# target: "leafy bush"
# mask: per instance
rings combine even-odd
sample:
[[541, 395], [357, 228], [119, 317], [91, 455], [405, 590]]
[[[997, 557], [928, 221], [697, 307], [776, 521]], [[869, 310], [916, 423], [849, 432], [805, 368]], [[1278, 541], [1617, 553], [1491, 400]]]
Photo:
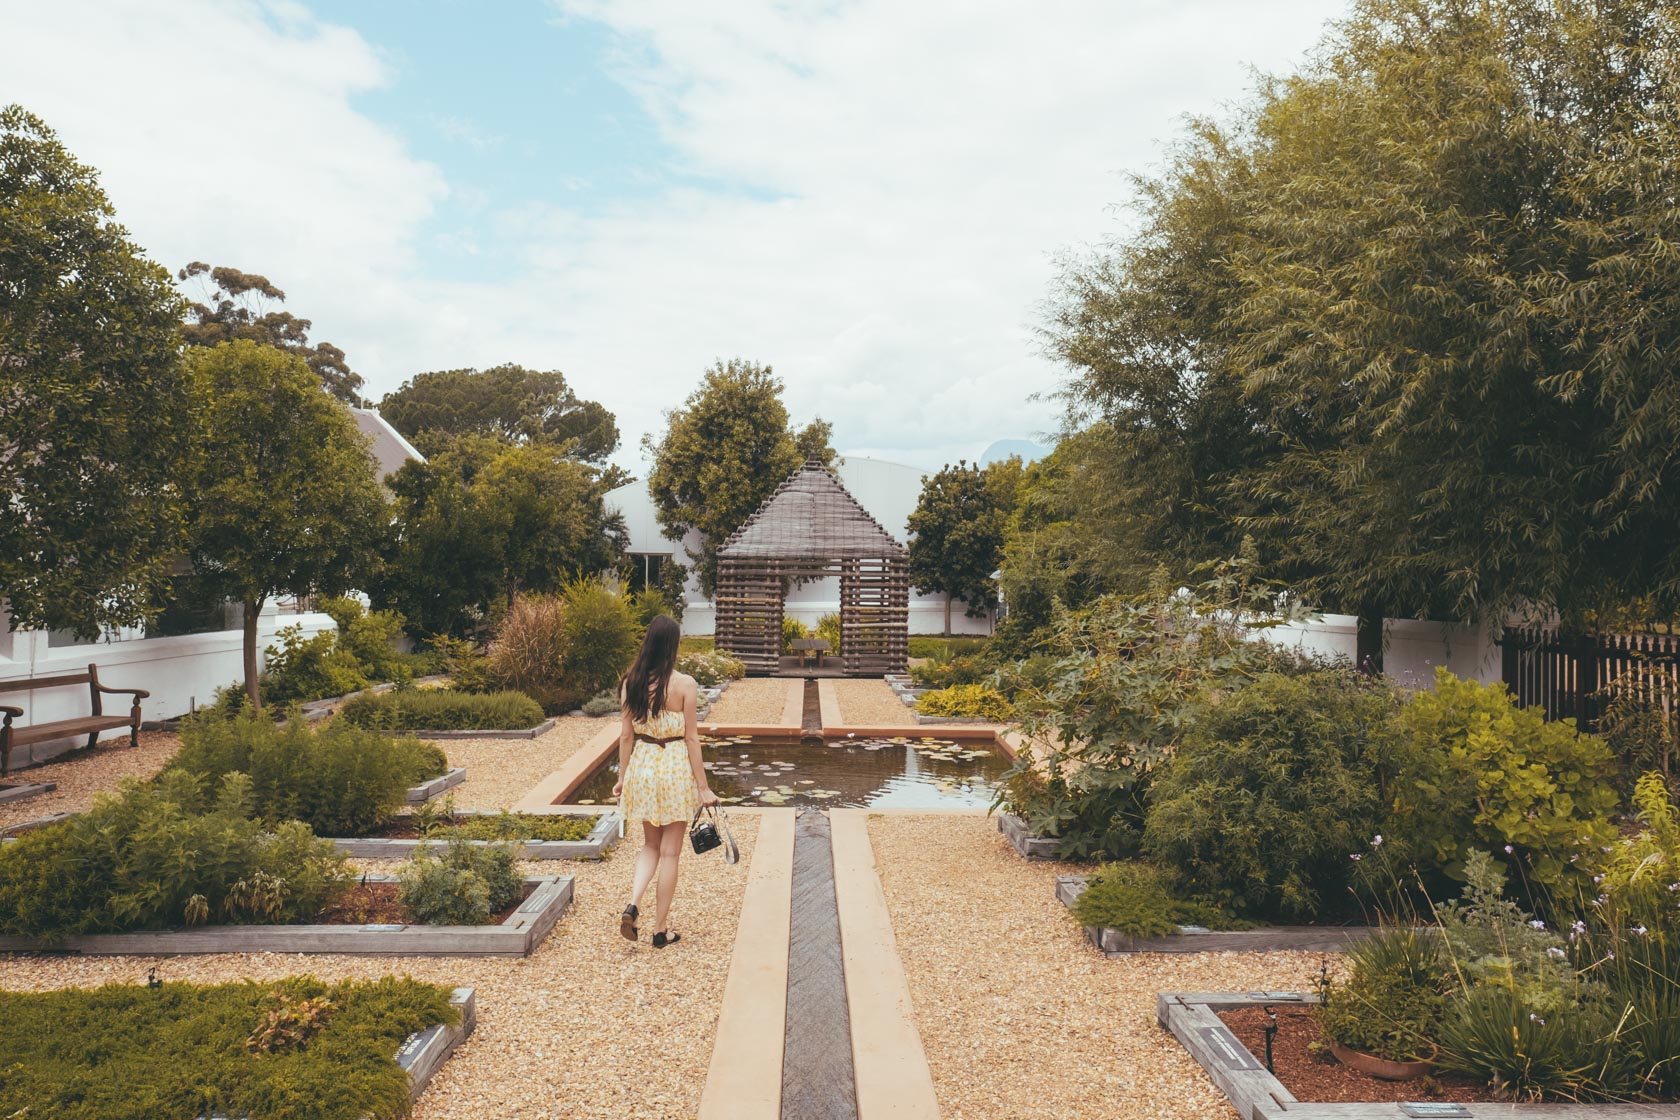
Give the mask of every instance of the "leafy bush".
[[1087, 888], [1073, 904], [1072, 913], [1081, 926], [1108, 927], [1139, 938], [1166, 936], [1177, 933], [1180, 926], [1195, 925], [1213, 929], [1241, 928], [1244, 924], [1212, 905], [1179, 897], [1171, 887], [1168, 875], [1153, 865], [1136, 860], [1103, 865], [1088, 881]]
[[365, 668], [350, 651], [340, 646], [336, 633], [327, 630], [305, 639], [301, 624], [281, 628], [276, 635], [279, 644], [267, 647], [265, 665], [260, 682], [264, 704], [279, 705], [295, 701], [307, 701], [343, 695], [365, 689], [370, 683]]
[[1255, 917], [1308, 920], [1322, 916], [1326, 901], [1344, 901], [1354, 861], [1387, 826], [1388, 795], [1398, 770], [1401, 738], [1394, 720], [1400, 697], [1385, 681], [1348, 673], [1322, 673], [1294, 678], [1265, 673], [1245, 689], [1214, 697], [1189, 723], [1181, 744], [1155, 776], [1142, 842], [1146, 851], [1181, 874], [1185, 883]]
[[493, 841], [533, 840], [550, 841], [580, 841], [587, 838], [599, 820], [597, 816], [583, 816], [502, 812], [495, 814], [474, 814], [447, 817], [429, 834], [444, 838]]
[[250, 779], [241, 773], [223, 775], [213, 799], [205, 777], [174, 769], [149, 785], [127, 780], [116, 796], [101, 795], [89, 810], [62, 823], [28, 832], [0, 851], [0, 933], [53, 939], [73, 934], [162, 929], [208, 922], [293, 922], [312, 918], [340, 894], [349, 881], [343, 857], [330, 842], [316, 839], [305, 824], [285, 822], [269, 833], [251, 815], [254, 797]]
[[813, 636], [827, 641], [832, 652], [839, 652], [841, 648], [842, 622], [840, 615], [836, 613], [831, 613], [821, 616], [813, 632]]
[[564, 590], [566, 645], [563, 678], [565, 691], [576, 700], [614, 689], [637, 652], [641, 631], [626, 600], [600, 579], [582, 579], [568, 584]]
[[629, 601], [632, 615], [638, 627], [644, 629], [656, 617], [663, 615], [672, 615], [669, 603], [664, 593], [659, 588], [647, 588], [630, 596]]
[[917, 686], [926, 689], [943, 689], [955, 686], [980, 684], [987, 681], [991, 675], [992, 669], [974, 657], [955, 657], [947, 661], [923, 663], [909, 667], [909, 675]]
[[1048, 647], [1057, 658], [1045, 688], [1023, 690], [1015, 699], [1028, 742], [1000, 789], [999, 803], [1021, 816], [1035, 834], [1058, 838], [1062, 858], [1123, 857], [1137, 849], [1151, 772], [1174, 752], [1205, 693], [1238, 689], [1263, 670], [1270, 655], [1265, 643], [1251, 640], [1251, 630], [1284, 624], [1300, 615], [1252, 579], [1252, 548], [1242, 556], [1214, 567], [1213, 574], [1193, 591], [1175, 592], [1164, 573], [1157, 573], [1150, 594], [1139, 599], [1108, 595], [1080, 612], [1058, 610]]
[[209, 783], [235, 771], [251, 776], [255, 811], [267, 821], [301, 820], [323, 836], [363, 836], [389, 820], [405, 803], [408, 788], [444, 772], [447, 764], [440, 749], [411, 738], [399, 739], [337, 719], [319, 731], [299, 718], [278, 725], [265, 718], [243, 715], [230, 719], [206, 713], [183, 726], [181, 747], [168, 770], [194, 775]]
[[785, 655], [793, 652], [792, 642], [810, 637], [810, 632], [804, 624], [796, 619], [784, 615], [781, 622], [781, 652]]
[[1557, 888], [1571, 875], [1584, 879], [1585, 869], [1571, 865], [1571, 857], [1609, 844], [1615, 833], [1608, 819], [1619, 799], [1608, 781], [1610, 751], [1601, 740], [1577, 733], [1573, 720], [1548, 722], [1539, 710], [1518, 708], [1503, 686], [1458, 679], [1443, 668], [1437, 670], [1434, 692], [1417, 693], [1404, 709], [1402, 722], [1412, 746], [1397, 788], [1397, 833], [1415, 844], [1420, 860], [1456, 874], [1469, 847], [1503, 851], [1508, 844], [1530, 887]]
[[449, 677], [450, 686], [461, 692], [486, 693], [498, 690], [497, 678], [490, 661], [474, 642], [441, 634], [431, 638], [431, 645], [438, 663], [438, 670]]
[[491, 677], [502, 687], [522, 692], [536, 700], [546, 712], [553, 713], [569, 709], [583, 695], [568, 687], [564, 673], [569, 645], [566, 602], [557, 596], [522, 594], [516, 596], [498, 626], [489, 648], [488, 660]]
[[1349, 948], [1350, 977], [1344, 983], [1328, 985], [1313, 1013], [1325, 1035], [1345, 1047], [1393, 1061], [1408, 1061], [1431, 1057], [1436, 1052], [1447, 1007], [1448, 972], [1437, 939], [1427, 930], [1409, 926], [1380, 927], [1368, 939]]
[[1680, 811], [1673, 801], [1662, 773], [1650, 770], [1635, 782], [1631, 801], [1641, 828], [1623, 833], [1597, 863], [1601, 871], [1602, 910], [1608, 920], [1623, 928], [1642, 927], [1672, 935], [1680, 949], [1680, 864]]
[[988, 639], [979, 637], [958, 637], [910, 636], [907, 655], [914, 659], [929, 659], [943, 662], [958, 656], [974, 656], [980, 654], [988, 645]]
[[742, 679], [745, 675], [745, 667], [742, 662], [721, 651], [680, 654], [676, 663], [677, 670], [693, 677], [700, 686], [711, 687], [728, 680]]
[[611, 692], [604, 691], [591, 698], [582, 705], [582, 711], [586, 716], [595, 717], [604, 717], [618, 713], [621, 709], [621, 704], [617, 696]]
[[1675, 685], [1664, 683], [1668, 678], [1630, 675], [1632, 683], [1622, 683], [1626, 678], [1618, 678], [1609, 688], [1610, 700], [1597, 726], [1614, 759], [1615, 774], [1630, 776], [1655, 770], [1670, 780], [1680, 772], [1680, 703], [1676, 703]]
[[476, 845], [459, 837], [452, 839], [439, 857], [424, 853], [407, 862], [400, 875], [399, 899], [418, 923], [442, 925], [476, 925], [518, 900], [524, 888], [514, 863], [514, 853], [509, 847]]
[[393, 730], [515, 730], [533, 727], [543, 722], [544, 716], [541, 706], [524, 693], [509, 691], [479, 694], [447, 689], [424, 689], [359, 695], [345, 702], [338, 714], [340, 719], [354, 727]]
[[924, 693], [916, 699], [916, 710], [921, 715], [952, 718], [977, 718], [1006, 723], [1013, 715], [1013, 708], [1002, 694], [987, 686], [967, 683]]
[[396, 644], [403, 634], [404, 620], [400, 613], [385, 611], [368, 611], [360, 601], [347, 597], [334, 597], [322, 602], [321, 609], [332, 617], [338, 626], [337, 647], [354, 658], [366, 676], [375, 681], [410, 679], [413, 674], [413, 662], [397, 651]]
[[[0, 1045], [0, 1115], [68, 1120], [138, 1120], [205, 1115], [285, 1116], [303, 1120], [350, 1120], [407, 1115], [410, 1105], [409, 1077], [393, 1058], [406, 1037], [437, 1023], [458, 1023], [458, 1011], [449, 1005], [450, 988], [397, 977], [328, 984], [309, 976], [260, 983], [246, 982], [207, 986], [168, 981], [154, 990], [142, 984], [110, 984], [98, 988], [0, 992], [0, 1019], [7, 1027]], [[284, 1046], [277, 1053], [251, 1052], [250, 1035], [279, 1011], [331, 1008], [307, 1045]]]

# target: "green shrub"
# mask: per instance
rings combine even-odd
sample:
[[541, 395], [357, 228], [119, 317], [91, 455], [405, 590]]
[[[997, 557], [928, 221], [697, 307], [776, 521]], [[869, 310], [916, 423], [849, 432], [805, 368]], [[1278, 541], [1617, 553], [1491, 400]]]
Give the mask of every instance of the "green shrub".
[[1530, 888], [1552, 889], [1584, 880], [1588, 868], [1571, 864], [1572, 855], [1589, 859], [1616, 834], [1608, 819], [1619, 799], [1608, 781], [1611, 755], [1602, 740], [1578, 734], [1573, 720], [1547, 721], [1539, 710], [1518, 708], [1503, 686], [1458, 679], [1445, 669], [1437, 669], [1434, 692], [1419, 693], [1405, 706], [1402, 722], [1412, 745], [1397, 787], [1397, 821], [1393, 830], [1413, 842], [1420, 860], [1456, 874], [1469, 847], [1501, 851], [1508, 845]]
[[620, 712], [622, 706], [617, 696], [611, 692], [602, 692], [586, 701], [582, 706], [582, 711], [587, 716], [599, 718], [608, 716]]
[[339, 718], [354, 727], [409, 731], [428, 730], [515, 730], [533, 727], [543, 722], [544, 716], [541, 706], [524, 693], [509, 691], [481, 694], [446, 689], [413, 689], [375, 694], [364, 693], [347, 701], [339, 710]]
[[627, 601], [600, 579], [580, 579], [568, 584], [564, 590], [566, 642], [563, 681], [566, 692], [576, 700], [614, 689], [635, 655], [641, 638], [641, 631]]
[[311, 919], [339, 895], [349, 882], [344, 858], [329, 841], [317, 840], [305, 824], [285, 822], [269, 833], [251, 816], [254, 795], [249, 777], [236, 773], [223, 775], [213, 798], [203, 777], [175, 769], [151, 784], [126, 781], [117, 795], [101, 795], [90, 809], [60, 824], [28, 832], [0, 850], [0, 933], [55, 939], [74, 934], [160, 929], [211, 922], [287, 923]]
[[[450, 988], [397, 977], [329, 984], [307, 976], [276, 980], [204, 986], [169, 981], [154, 989], [142, 984], [112, 984], [92, 989], [0, 993], [0, 1115], [59, 1120], [138, 1120], [205, 1115], [291, 1117], [300, 1120], [355, 1120], [408, 1115], [410, 1104], [409, 1076], [394, 1059], [405, 1038], [436, 1023], [458, 1023], [459, 1013], [449, 1005]], [[271, 1054], [253, 1052], [248, 1043], [254, 1031], [283, 1009], [309, 1005], [331, 1010], [309, 1043]]]
[[1056, 669], [1056, 661], [1051, 657], [1040, 655], [1023, 660], [1006, 662], [999, 666], [993, 678], [998, 688], [1013, 701], [1019, 697], [1023, 699], [1042, 692], [1052, 682]]
[[1380, 928], [1348, 950], [1349, 977], [1345, 982], [1328, 986], [1313, 1014], [1326, 1036], [1345, 1047], [1393, 1061], [1412, 1061], [1435, 1054], [1447, 1012], [1448, 969], [1437, 938], [1426, 929], [1408, 926], [1389, 926]]
[[497, 691], [499, 686], [489, 658], [473, 642], [440, 634], [430, 640], [438, 671], [448, 676], [451, 687], [461, 692], [484, 693]]
[[345, 695], [366, 688], [370, 683], [364, 667], [351, 652], [339, 646], [337, 634], [327, 630], [305, 639], [302, 625], [282, 627], [277, 633], [278, 645], [268, 646], [260, 687], [265, 704], [276, 705]]
[[583, 694], [568, 686], [564, 670], [568, 656], [569, 638], [566, 603], [559, 596], [522, 594], [516, 596], [498, 625], [489, 649], [488, 664], [490, 675], [500, 687], [517, 690], [533, 698], [550, 714], [570, 709]]
[[1140, 861], [1124, 861], [1105, 865], [1088, 880], [1087, 888], [1073, 904], [1072, 913], [1080, 925], [1114, 929], [1138, 938], [1160, 937], [1177, 933], [1180, 926], [1196, 925], [1212, 929], [1235, 929], [1246, 924], [1208, 904], [1179, 897], [1171, 887], [1168, 876], [1158, 867]]
[[722, 651], [681, 653], [676, 664], [677, 671], [691, 675], [700, 686], [711, 687], [728, 680], [742, 679], [745, 675], [745, 665]]
[[973, 657], [955, 657], [947, 661], [939, 662], [928, 662], [909, 667], [909, 675], [918, 687], [926, 689], [943, 689], [955, 686], [980, 684], [990, 679], [992, 668]]
[[399, 899], [419, 924], [451, 925], [479, 924], [519, 899], [524, 886], [515, 866], [513, 850], [509, 847], [476, 845], [458, 836], [450, 840], [441, 855], [422, 854], [406, 863], [400, 875]]
[[793, 649], [792, 643], [810, 637], [810, 632], [804, 624], [798, 620], [784, 615], [781, 622], [781, 652], [785, 655], [792, 653]]
[[347, 597], [334, 597], [323, 601], [321, 611], [330, 615], [338, 625], [337, 646], [354, 658], [370, 681], [407, 680], [413, 675], [413, 662], [397, 651], [396, 645], [403, 635], [404, 619], [400, 613], [388, 611], [368, 611], [360, 601]]
[[987, 686], [976, 684], [954, 686], [924, 693], [916, 699], [916, 709], [919, 714], [933, 717], [986, 719], [996, 722], [1006, 722], [1013, 717], [1013, 708], [1002, 694]]
[[302, 820], [322, 836], [363, 836], [388, 821], [406, 802], [406, 791], [413, 785], [444, 772], [446, 766], [440, 749], [411, 738], [398, 739], [336, 719], [320, 730], [297, 718], [278, 725], [266, 718], [243, 715], [230, 719], [206, 713], [188, 722], [182, 729], [182, 746], [168, 768], [212, 781], [234, 771], [249, 775], [253, 783], [254, 811], [267, 821]]
[[929, 659], [942, 662], [960, 656], [978, 656], [988, 647], [989, 639], [981, 637], [961, 637], [913, 636], [909, 638], [908, 656], [914, 659]]
[[828, 642], [831, 651], [837, 653], [841, 650], [842, 622], [840, 615], [836, 613], [831, 613], [821, 616], [813, 632], [814, 636]]
[[657, 588], [646, 588], [629, 596], [629, 604], [633, 618], [639, 628], [644, 629], [655, 617], [672, 614], [667, 598], [663, 592]]
[[712, 652], [715, 648], [715, 638], [709, 635], [684, 636], [679, 639], [679, 651], [683, 654]]
[[1142, 844], [1147, 852], [1179, 873], [1190, 888], [1223, 900], [1245, 915], [1294, 921], [1322, 918], [1327, 907], [1344, 903], [1354, 865], [1387, 826], [1388, 794], [1399, 766], [1398, 693], [1383, 680], [1349, 673], [1319, 673], [1296, 678], [1266, 674], [1244, 689], [1215, 697], [1191, 719], [1179, 748], [1155, 775]]
[[496, 814], [473, 814], [450, 818], [449, 823], [440, 824], [434, 834], [440, 837], [492, 841], [537, 840], [544, 841], [581, 841], [588, 837], [600, 818], [593, 816], [501, 812]]

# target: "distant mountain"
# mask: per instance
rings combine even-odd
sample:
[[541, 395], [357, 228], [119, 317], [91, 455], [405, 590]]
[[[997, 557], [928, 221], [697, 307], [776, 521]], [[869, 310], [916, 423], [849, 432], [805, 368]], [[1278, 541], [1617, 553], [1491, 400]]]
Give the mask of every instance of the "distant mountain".
[[1018, 456], [1026, 463], [1031, 463], [1048, 455], [1051, 449], [1033, 441], [1019, 438], [1007, 438], [994, 441], [980, 456], [978, 465], [985, 467], [996, 461], [1004, 460], [1012, 456]]

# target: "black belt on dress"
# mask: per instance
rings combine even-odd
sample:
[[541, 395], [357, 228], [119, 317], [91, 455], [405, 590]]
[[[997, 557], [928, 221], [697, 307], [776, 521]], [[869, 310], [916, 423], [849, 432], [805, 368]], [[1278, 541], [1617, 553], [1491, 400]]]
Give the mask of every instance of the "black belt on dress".
[[662, 746], [675, 742], [682, 741], [686, 738], [686, 735], [680, 735], [668, 737], [657, 737], [638, 734], [636, 737], [637, 741], [650, 742]]

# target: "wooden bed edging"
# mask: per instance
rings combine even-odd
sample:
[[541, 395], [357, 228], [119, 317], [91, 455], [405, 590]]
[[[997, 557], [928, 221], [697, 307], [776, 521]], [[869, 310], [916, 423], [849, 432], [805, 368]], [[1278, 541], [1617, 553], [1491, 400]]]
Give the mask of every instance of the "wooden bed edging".
[[[1189, 953], [1227, 951], [1250, 952], [1288, 951], [1342, 952], [1374, 931], [1369, 926], [1266, 926], [1245, 930], [1216, 931], [1194, 926], [1181, 926], [1179, 933], [1160, 937], [1139, 938], [1110, 927], [1087, 926], [1083, 928], [1087, 940], [1110, 957], [1121, 957], [1139, 953]], [[1056, 893], [1058, 900], [1070, 909], [1086, 888], [1087, 876], [1064, 875], [1057, 878]]]
[[[544, 816], [595, 816], [599, 818], [585, 839], [577, 841], [518, 839], [510, 841], [470, 840], [476, 846], [510, 843], [520, 846], [515, 858], [529, 860], [599, 859], [618, 842], [620, 831], [620, 816], [616, 810], [605, 809], [597, 813], [580, 810], [556, 810], [551, 808]], [[389, 859], [408, 859], [426, 847], [443, 847], [448, 843], [446, 839], [352, 837], [331, 839], [341, 851], [354, 858]], [[497, 811], [457, 811], [456, 816], [497, 816]]]
[[497, 739], [533, 739], [547, 733], [557, 725], [557, 717], [550, 717], [530, 728], [514, 729], [442, 730], [418, 730], [394, 732], [398, 734], [428, 740]]
[[467, 774], [464, 767], [451, 767], [444, 774], [410, 788], [406, 794], [405, 801], [409, 804], [417, 804], [437, 796], [463, 783]]
[[0, 789], [0, 804], [18, 801], [49, 792], [57, 788], [55, 782], [26, 782], [6, 789]]
[[1162, 992], [1157, 995], [1156, 1021], [1178, 1040], [1231, 1102], [1241, 1120], [1401, 1120], [1418, 1117], [1535, 1120], [1680, 1120], [1680, 1104], [1455, 1102], [1430, 1101], [1317, 1103], [1300, 1101], [1253, 1055], [1217, 1016], [1219, 1011], [1251, 1006], [1317, 1004], [1316, 995], [1287, 991], [1255, 991], [1247, 992]]
[[998, 828], [1022, 858], [1033, 860], [1054, 860], [1059, 843], [1057, 839], [1037, 836], [1030, 831], [1024, 820], [1011, 813], [1001, 812], [996, 815]]
[[[534, 888], [524, 901], [502, 924], [481, 926], [436, 926], [393, 924], [360, 925], [231, 925], [172, 930], [70, 936], [52, 944], [28, 937], [0, 936], [0, 952], [31, 952], [150, 956], [263, 952], [411, 956], [528, 956], [552, 929], [573, 901], [573, 876], [529, 876], [524, 880]], [[369, 875], [369, 881], [394, 882], [393, 876]]]

